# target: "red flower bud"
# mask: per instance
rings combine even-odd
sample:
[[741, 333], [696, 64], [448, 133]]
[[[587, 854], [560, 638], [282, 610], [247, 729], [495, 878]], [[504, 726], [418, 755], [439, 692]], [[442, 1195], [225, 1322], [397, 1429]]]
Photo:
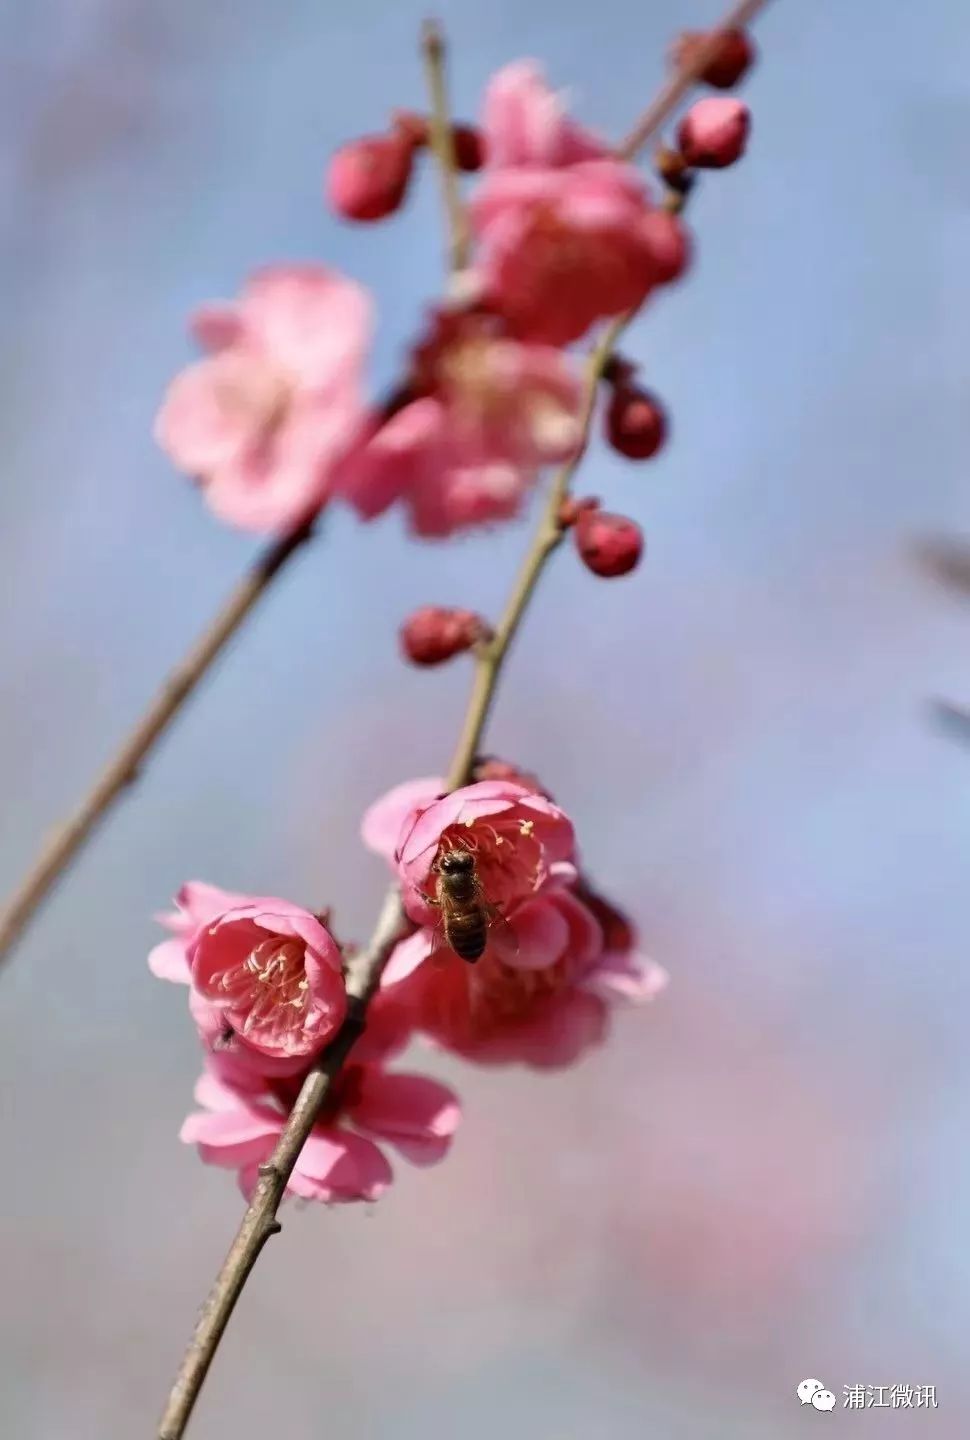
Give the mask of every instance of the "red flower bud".
[[400, 628], [399, 635], [402, 648], [407, 658], [417, 665], [435, 665], [471, 648], [490, 633], [486, 623], [471, 611], [435, 606], [425, 606], [412, 613]]
[[732, 164], [744, 153], [750, 129], [750, 112], [743, 103], [733, 98], [709, 98], [698, 101], [683, 118], [678, 129], [678, 139], [683, 155], [689, 164], [702, 168], [722, 168]]
[[456, 164], [461, 171], [468, 172], [478, 171], [484, 163], [484, 147], [481, 135], [477, 128], [471, 125], [458, 123], [452, 127], [452, 134]]
[[582, 515], [573, 531], [576, 547], [583, 562], [592, 572], [602, 577], [614, 577], [626, 574], [633, 570], [640, 560], [643, 548], [643, 537], [639, 525], [626, 517], [596, 510]]
[[667, 420], [665, 412], [658, 399], [649, 391], [625, 382], [615, 389], [605, 417], [605, 432], [607, 441], [614, 449], [628, 458], [642, 460], [652, 457], [663, 445], [667, 432]]
[[[744, 30], [732, 29], [725, 32], [716, 52], [699, 74], [698, 79], [717, 89], [730, 89], [740, 81], [755, 59], [755, 47]], [[679, 69], [687, 69], [692, 65], [701, 45], [706, 44], [710, 37], [709, 32], [686, 32], [678, 38], [671, 50], [671, 58]]]
[[326, 177], [326, 195], [331, 208], [344, 218], [359, 221], [375, 221], [394, 213], [400, 206], [406, 193], [413, 169], [414, 139], [404, 128], [392, 133], [363, 137], [340, 148], [332, 157]]

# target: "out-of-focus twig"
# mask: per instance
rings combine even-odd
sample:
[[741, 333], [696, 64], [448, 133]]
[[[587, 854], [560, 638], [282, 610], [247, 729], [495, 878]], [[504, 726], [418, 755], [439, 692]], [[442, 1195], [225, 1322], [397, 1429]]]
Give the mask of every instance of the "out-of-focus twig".
[[125, 789], [135, 781], [150, 754], [191, 697], [211, 667], [291, 557], [311, 535], [313, 526], [310, 520], [269, 545], [227, 599], [183, 661], [173, 671], [150, 706], [75, 811], [55, 831], [0, 914], [0, 966], [21, 934], [99, 823]]

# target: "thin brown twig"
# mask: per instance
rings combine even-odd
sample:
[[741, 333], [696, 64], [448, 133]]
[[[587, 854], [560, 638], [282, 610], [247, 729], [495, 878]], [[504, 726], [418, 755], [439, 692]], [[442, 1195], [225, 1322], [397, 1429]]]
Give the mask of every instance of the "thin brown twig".
[[456, 276], [467, 267], [470, 242], [468, 223], [461, 197], [445, 69], [445, 41], [443, 33], [436, 21], [429, 19], [422, 24], [421, 47], [431, 104], [430, 127], [431, 144], [439, 174], [448, 234], [448, 260], [451, 273]]
[[97, 825], [125, 789], [137, 779], [143, 763], [230, 640], [288, 560], [313, 533], [311, 520], [270, 544], [239, 583], [183, 661], [174, 670], [136, 726], [72, 815], [56, 830], [0, 914], [0, 965], [5, 959], [39, 907], [67, 869]]
[[388, 892], [370, 944], [354, 959], [347, 985], [349, 1000], [347, 1016], [338, 1034], [308, 1074], [269, 1162], [260, 1168], [260, 1176], [237, 1233], [200, 1314], [193, 1336], [171, 1391], [158, 1430], [158, 1440], [181, 1440], [220, 1341], [247, 1279], [267, 1240], [282, 1228], [276, 1214], [297, 1159], [351, 1047], [364, 1030], [367, 1005], [394, 946], [409, 928], [396, 886]]
[[502, 667], [543, 568], [564, 537], [565, 531], [560, 521], [560, 513], [571, 479], [583, 457], [588, 443], [599, 382], [618, 338], [632, 316], [623, 316], [609, 325], [590, 356], [587, 367], [581, 442], [576, 454], [559, 469], [551, 485], [538, 527], [492, 639], [479, 647], [472, 690], [459, 738], [445, 784], [449, 791], [466, 784], [471, 776], [478, 747], [487, 720]]
[[[307, 1077], [271, 1159], [265, 1167], [233, 1243], [204, 1306], [163, 1415], [157, 1440], [181, 1440], [200, 1390], [237, 1301], [267, 1239], [281, 1230], [277, 1214], [290, 1174], [342, 1064], [365, 1025], [367, 1007], [395, 944], [410, 928], [397, 885], [389, 887], [370, 945], [356, 958], [348, 987], [351, 1003], [343, 1027]], [[455, 789], [468, 782], [504, 662], [545, 565], [564, 538], [561, 511], [572, 477], [588, 445], [600, 380], [619, 336], [634, 317], [627, 313], [608, 326], [588, 359], [581, 442], [574, 457], [560, 468], [551, 484], [535, 533], [492, 639], [479, 650], [471, 694], [445, 788]], [[637, 127], [645, 143], [683, 94], [683, 86], [664, 108], [655, 102]], [[723, 23], [722, 29], [732, 24], [748, 2]], [[427, 47], [428, 26], [422, 38]]]

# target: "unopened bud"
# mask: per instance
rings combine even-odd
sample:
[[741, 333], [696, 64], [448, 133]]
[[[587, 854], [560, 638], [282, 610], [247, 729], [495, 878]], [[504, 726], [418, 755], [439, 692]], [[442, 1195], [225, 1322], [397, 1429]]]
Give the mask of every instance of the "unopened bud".
[[393, 133], [363, 137], [344, 145], [333, 155], [326, 175], [326, 197], [334, 211], [345, 218], [357, 221], [375, 221], [394, 213], [400, 206], [405, 196], [413, 169], [414, 141], [409, 134], [399, 129]]
[[584, 564], [595, 574], [605, 578], [625, 575], [637, 566], [643, 552], [643, 537], [639, 526], [629, 518], [597, 510], [588, 512], [581, 517], [573, 531], [577, 550]]
[[484, 145], [480, 131], [474, 125], [459, 123], [452, 126], [452, 136], [456, 163], [459, 170], [470, 173], [478, 171], [484, 163]]
[[655, 164], [658, 175], [669, 187], [680, 190], [690, 184], [690, 170], [681, 153], [677, 150], [662, 145], [657, 151], [655, 157]]
[[[744, 30], [736, 28], [725, 31], [714, 54], [699, 73], [698, 79], [715, 88], [730, 89], [740, 81], [754, 61], [756, 52], [753, 43]], [[707, 44], [711, 38], [710, 32], [685, 32], [675, 42], [671, 50], [671, 57], [675, 65], [682, 70], [690, 68], [698, 55], [701, 46]]]
[[399, 637], [404, 654], [414, 663], [420, 665], [435, 665], [471, 648], [490, 634], [489, 628], [481, 618], [471, 611], [435, 606], [425, 606], [412, 613], [400, 628]]
[[605, 432], [607, 441], [616, 451], [630, 459], [643, 460], [654, 456], [664, 443], [667, 432], [667, 418], [661, 403], [651, 392], [626, 382], [615, 389], [605, 417]]
[[712, 98], [699, 100], [683, 117], [678, 130], [678, 139], [681, 150], [688, 163], [699, 168], [723, 168], [737, 161], [744, 152], [750, 130], [750, 113], [746, 105], [734, 98]]

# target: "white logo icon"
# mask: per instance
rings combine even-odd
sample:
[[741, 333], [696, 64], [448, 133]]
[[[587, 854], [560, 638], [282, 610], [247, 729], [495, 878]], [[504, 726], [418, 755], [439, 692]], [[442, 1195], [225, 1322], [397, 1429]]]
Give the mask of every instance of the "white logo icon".
[[827, 1393], [822, 1382], [816, 1379], [805, 1379], [797, 1385], [796, 1394], [802, 1405], [813, 1403], [813, 1397], [820, 1393]]
[[802, 1405], [810, 1404], [819, 1411], [830, 1411], [834, 1409], [836, 1402], [835, 1394], [824, 1387], [823, 1383], [816, 1379], [806, 1379], [799, 1383], [796, 1389], [796, 1395]]

